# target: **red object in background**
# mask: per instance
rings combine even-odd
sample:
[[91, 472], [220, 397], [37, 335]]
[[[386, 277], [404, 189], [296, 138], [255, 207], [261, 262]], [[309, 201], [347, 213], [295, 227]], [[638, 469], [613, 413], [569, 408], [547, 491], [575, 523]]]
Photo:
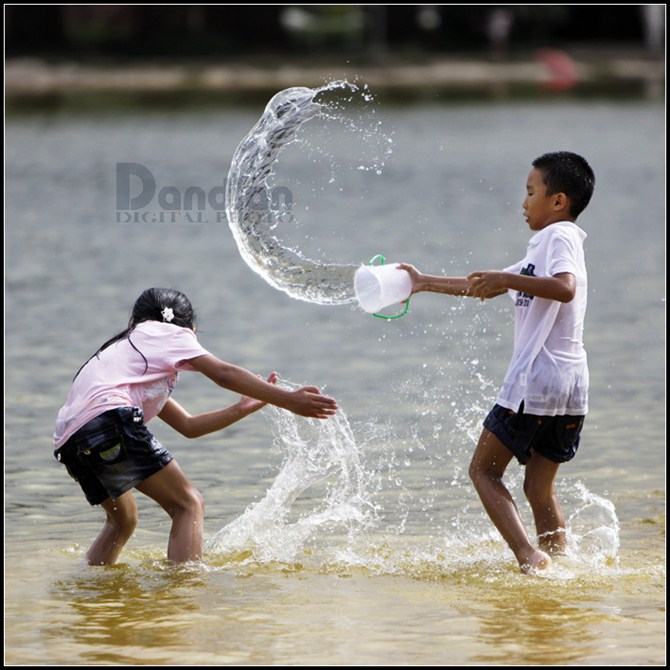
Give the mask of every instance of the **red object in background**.
[[576, 64], [572, 58], [565, 52], [557, 50], [542, 50], [537, 52], [536, 56], [537, 60], [545, 66], [549, 74], [549, 80], [545, 82], [544, 87], [553, 90], [564, 90], [574, 87], [577, 83], [579, 78]]

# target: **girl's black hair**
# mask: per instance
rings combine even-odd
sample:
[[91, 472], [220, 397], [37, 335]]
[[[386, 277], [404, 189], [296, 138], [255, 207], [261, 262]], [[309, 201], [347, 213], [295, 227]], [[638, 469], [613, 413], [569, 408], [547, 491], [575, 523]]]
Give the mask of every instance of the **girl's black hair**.
[[195, 313], [189, 300], [184, 294], [177, 290], [164, 288], [151, 288], [145, 290], [135, 302], [127, 328], [106, 341], [80, 368], [75, 375], [74, 380], [89, 361], [111, 345], [123, 339], [128, 339], [129, 343], [142, 357], [145, 361], [145, 373], [148, 366], [148, 362], [140, 350], [136, 348], [130, 337], [131, 333], [138, 324], [147, 321], [167, 322], [177, 326], [193, 329], [195, 324]]

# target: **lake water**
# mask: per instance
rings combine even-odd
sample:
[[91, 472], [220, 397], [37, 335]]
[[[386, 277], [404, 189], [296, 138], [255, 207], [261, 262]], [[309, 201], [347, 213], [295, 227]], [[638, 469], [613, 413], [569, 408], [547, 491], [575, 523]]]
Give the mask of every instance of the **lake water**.
[[[567, 149], [586, 155], [597, 175], [596, 193], [578, 223], [588, 232], [589, 304], [585, 336], [591, 374], [591, 406], [578, 456], [560, 469], [557, 484], [571, 536], [571, 551], [540, 576], [526, 577], [484, 513], [466, 474], [472, 450], [512, 353], [512, 308], [507, 297], [484, 303], [424, 293], [412, 298], [408, 316], [391, 321], [374, 318], [353, 305], [325, 306], [295, 299], [269, 285], [243, 262], [216, 199], [237, 145], [263, 112], [261, 108], [86, 115], [40, 114], [6, 119], [5, 332], [5, 655], [6, 664], [333, 665], [665, 665], [665, 111], [662, 102], [548, 102], [351, 107], [349, 123], [315, 119], [277, 162], [271, 182], [292, 204], [276, 231], [279, 240], [317, 262], [365, 263], [376, 254], [413, 263], [424, 272], [453, 274], [502, 267], [523, 256], [530, 233], [520, 213], [530, 161], [545, 151]], [[188, 442], [156, 420], [150, 426], [205, 495], [208, 550], [202, 565], [172, 566], [164, 560], [170, 522], [154, 503], [138, 494], [140, 524], [116, 567], [87, 567], [82, 557], [103, 521], [52, 457], [53, 423], [77, 368], [104, 340], [125, 327], [133, 301], [148, 286], [173, 286], [187, 293], [199, 312], [199, 340], [219, 357], [265, 375], [276, 369], [285, 383], [316, 384], [340, 401], [338, 418], [315, 423], [268, 408], [221, 433]], [[117, 166], [120, 162], [142, 165], [156, 181], [156, 195], [135, 218], [117, 205]], [[185, 372], [174, 395], [192, 413], [234, 402], [235, 396]], [[165, 209], [191, 185], [213, 196], [202, 210]], [[530, 527], [530, 513], [521, 493], [522, 469], [512, 463], [508, 482]]]

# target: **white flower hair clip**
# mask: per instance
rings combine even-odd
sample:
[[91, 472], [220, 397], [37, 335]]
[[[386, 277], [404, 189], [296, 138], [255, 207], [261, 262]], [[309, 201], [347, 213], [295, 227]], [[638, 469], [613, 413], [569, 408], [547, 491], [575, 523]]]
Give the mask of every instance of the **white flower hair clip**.
[[168, 307], [165, 307], [161, 312], [163, 319], [164, 322], [168, 322], [168, 323], [172, 322], [174, 318], [174, 314], [172, 309]]

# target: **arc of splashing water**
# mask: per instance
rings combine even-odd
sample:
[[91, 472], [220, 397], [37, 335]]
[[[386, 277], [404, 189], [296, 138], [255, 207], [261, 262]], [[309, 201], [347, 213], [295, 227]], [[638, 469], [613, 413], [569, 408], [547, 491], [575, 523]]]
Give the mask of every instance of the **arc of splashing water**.
[[226, 186], [226, 209], [227, 219], [242, 258], [251, 268], [273, 286], [294, 298], [319, 304], [336, 305], [354, 302], [353, 276], [357, 265], [322, 264], [304, 257], [298, 251], [285, 247], [273, 232], [278, 223], [278, 213], [272, 209], [268, 193], [267, 180], [283, 147], [294, 139], [301, 125], [324, 110], [324, 105], [314, 101], [315, 96], [323, 90], [353, 85], [346, 83], [337, 83], [317, 89], [294, 87], [279, 92], [268, 103], [261, 118], [242, 141], [233, 156]]
[[[236, 554], [252, 551], [255, 560], [274, 560], [291, 561], [302, 551], [306, 540], [321, 527], [361, 528], [375, 517], [376, 509], [370, 500], [374, 475], [363, 466], [360, 450], [346, 416], [341, 409], [327, 421], [299, 417], [269, 404], [262, 412], [272, 423], [276, 447], [280, 449], [284, 456], [280, 470], [263, 498], [247, 507], [244, 513], [222, 528], [205, 543], [205, 551], [222, 554]], [[290, 521], [289, 516], [293, 503], [299, 496], [316, 485], [327, 482], [325, 497], [321, 500], [311, 499], [312, 509], [302, 512], [296, 520]], [[280, 384], [285, 389], [296, 390], [300, 385], [283, 380]]]

